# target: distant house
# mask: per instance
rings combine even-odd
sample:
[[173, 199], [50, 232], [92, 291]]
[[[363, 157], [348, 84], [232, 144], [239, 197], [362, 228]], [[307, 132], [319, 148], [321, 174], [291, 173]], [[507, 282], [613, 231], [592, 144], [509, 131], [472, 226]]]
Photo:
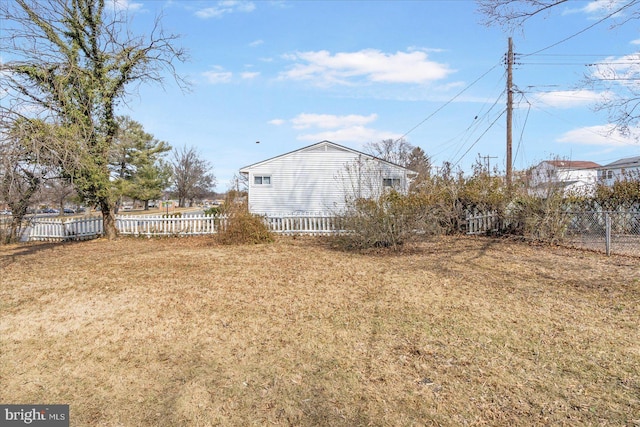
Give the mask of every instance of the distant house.
[[640, 179], [640, 156], [636, 156], [634, 157], [624, 158], [601, 167], [598, 172], [599, 181], [607, 185], [611, 185], [616, 181], [627, 179]]
[[594, 192], [598, 176], [598, 172], [600, 165], [594, 162], [586, 161], [546, 160], [542, 162], [533, 168], [530, 173], [530, 187], [532, 192], [537, 195], [542, 196], [548, 195], [551, 190], [557, 190], [562, 191], [565, 196], [573, 194], [576, 195], [590, 195]]
[[410, 180], [416, 173], [398, 165], [383, 160], [362, 152], [327, 141], [324, 141], [266, 160], [241, 168], [239, 172], [248, 178], [248, 198], [249, 210], [253, 213], [269, 215], [290, 214], [334, 213], [342, 211], [346, 205], [346, 200], [353, 197], [370, 197], [379, 194], [387, 188], [394, 188], [402, 192], [407, 192]]

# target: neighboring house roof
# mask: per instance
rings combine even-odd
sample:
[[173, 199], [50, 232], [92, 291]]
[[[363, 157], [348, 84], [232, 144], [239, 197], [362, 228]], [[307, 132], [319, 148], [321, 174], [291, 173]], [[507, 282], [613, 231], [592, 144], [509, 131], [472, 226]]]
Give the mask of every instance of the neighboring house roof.
[[325, 140], [320, 142], [280, 155], [255, 163], [241, 168], [240, 173], [248, 173], [248, 169], [270, 162], [276, 159], [282, 158], [301, 151], [316, 149], [322, 146], [330, 146], [353, 153], [357, 155], [362, 155], [396, 167], [402, 168], [417, 175], [417, 172], [411, 170], [401, 165], [396, 164], [366, 153], [340, 145], [329, 141]]
[[624, 158], [605, 165], [604, 168], [623, 168], [636, 167], [640, 167], [640, 156], [636, 156], [634, 157]]
[[572, 169], [596, 169], [602, 166], [592, 161], [576, 161], [554, 160], [549, 160], [545, 162], [557, 168]]

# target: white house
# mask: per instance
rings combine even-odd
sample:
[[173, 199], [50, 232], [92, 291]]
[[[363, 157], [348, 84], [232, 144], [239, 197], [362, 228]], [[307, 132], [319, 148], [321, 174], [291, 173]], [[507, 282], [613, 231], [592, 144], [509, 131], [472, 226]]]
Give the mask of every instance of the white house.
[[532, 191], [539, 196], [544, 196], [548, 194], [551, 189], [555, 189], [562, 190], [564, 195], [592, 195], [595, 189], [598, 177], [598, 169], [600, 165], [594, 162], [584, 161], [547, 160], [540, 163], [531, 170], [530, 177], [530, 183]]
[[636, 156], [634, 157], [624, 158], [608, 164], [602, 167], [598, 172], [599, 180], [607, 185], [611, 185], [616, 181], [627, 179], [640, 179], [640, 156]]
[[327, 141], [324, 141], [266, 160], [241, 168], [239, 172], [248, 178], [248, 202], [250, 212], [265, 215], [322, 213], [336, 213], [342, 211], [346, 205], [346, 200], [353, 197], [369, 197], [378, 194], [386, 188], [391, 187], [403, 192], [407, 191], [410, 180], [416, 173], [398, 165], [383, 160], [368, 154]]

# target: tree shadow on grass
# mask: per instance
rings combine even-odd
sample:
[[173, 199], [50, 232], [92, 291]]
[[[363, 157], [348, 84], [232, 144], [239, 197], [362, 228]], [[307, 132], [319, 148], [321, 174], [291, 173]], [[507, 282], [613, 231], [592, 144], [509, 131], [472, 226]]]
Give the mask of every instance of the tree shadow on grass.
[[65, 242], [34, 242], [14, 244], [4, 248], [0, 245], [0, 270], [16, 262], [20, 258], [40, 253], [57, 248], [73, 245], [77, 245], [83, 243], [83, 241], [69, 241]]

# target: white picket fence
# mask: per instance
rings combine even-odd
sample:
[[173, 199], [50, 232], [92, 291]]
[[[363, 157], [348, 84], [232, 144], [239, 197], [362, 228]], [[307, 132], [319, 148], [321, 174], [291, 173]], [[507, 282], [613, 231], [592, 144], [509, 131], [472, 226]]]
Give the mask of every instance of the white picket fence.
[[[125, 215], [117, 215], [116, 220], [116, 226], [120, 235], [143, 236], [181, 236], [214, 234], [221, 228], [225, 228], [227, 219], [223, 216], [215, 216], [199, 215], [179, 217], [164, 217], [156, 215], [141, 216]], [[98, 237], [103, 234], [103, 224], [102, 217], [90, 217], [88, 218], [71, 218], [67, 219], [53, 218], [37, 218], [32, 220], [31, 228], [29, 234], [29, 241], [57, 241], [86, 240]], [[321, 235], [339, 232], [339, 222], [336, 217], [325, 215], [304, 216], [297, 215], [293, 216], [270, 216], [263, 219], [271, 232], [288, 235], [298, 234], [311, 235]]]
[[340, 219], [332, 215], [316, 214], [312, 216], [302, 216], [298, 215], [292, 216], [266, 216], [264, 220], [270, 231], [277, 233], [288, 235], [296, 234], [315, 235], [321, 235], [341, 232]]
[[466, 216], [466, 224], [467, 226], [466, 233], [470, 235], [475, 235], [484, 234], [491, 232], [499, 231], [500, 223], [500, 218], [497, 212], [491, 211], [487, 212], [468, 212]]

